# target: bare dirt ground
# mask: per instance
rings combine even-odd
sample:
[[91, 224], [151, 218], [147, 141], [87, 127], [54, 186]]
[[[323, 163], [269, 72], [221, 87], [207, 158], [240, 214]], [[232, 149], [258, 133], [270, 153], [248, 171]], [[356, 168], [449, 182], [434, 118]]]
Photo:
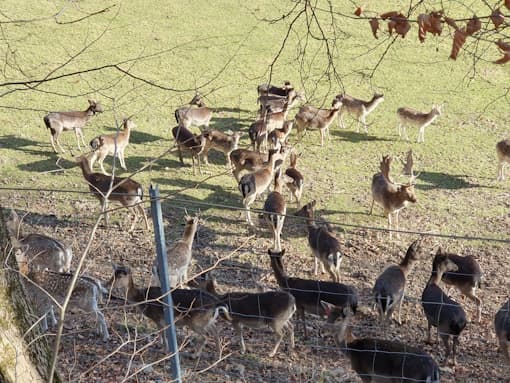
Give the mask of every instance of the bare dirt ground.
[[[413, 236], [403, 236], [398, 240], [389, 241], [386, 233], [363, 232], [347, 233], [336, 227], [344, 245], [344, 258], [341, 270], [342, 282], [356, 287], [360, 295], [360, 309], [353, 322], [354, 334], [359, 337], [375, 337], [398, 340], [423, 348], [439, 362], [444, 354], [444, 348], [436, 343], [431, 346], [425, 344], [426, 322], [419, 299], [430, 273], [432, 254], [440, 243], [449, 249], [472, 255], [479, 261], [484, 273], [483, 283], [479, 295], [483, 302], [483, 315], [481, 323], [475, 322], [475, 305], [452, 290], [451, 295], [464, 306], [470, 320], [461, 338], [457, 366], [442, 369], [442, 382], [510, 382], [510, 366], [505, 366], [502, 356], [498, 351], [493, 328], [493, 316], [508, 296], [508, 247], [491, 243], [472, 246], [468, 242], [426, 239], [423, 256], [409, 276], [407, 298], [403, 306], [403, 325], [392, 323], [385, 332], [377, 321], [372, 304], [371, 289], [376, 278], [385, 267], [400, 260]], [[227, 321], [218, 320], [223, 347], [222, 358], [219, 362], [213, 342], [209, 341], [200, 360], [191, 360], [188, 354], [195, 349], [190, 331], [178, 329], [183, 373], [186, 382], [360, 382], [350, 368], [348, 360], [335, 345], [332, 338], [322, 330], [319, 319], [308, 316], [307, 320], [312, 336], [304, 341], [300, 322], [296, 324], [296, 347], [291, 351], [286, 337], [274, 359], [267, 357], [275, 339], [271, 329], [245, 330], [246, 354], [241, 355], [238, 339]], [[109, 342], [103, 342], [94, 332], [94, 318], [81, 314], [70, 314], [59, 357], [59, 372], [65, 381], [100, 382], [170, 382], [167, 359], [161, 346], [154, 338], [156, 327], [131, 309], [119, 306], [120, 302], [112, 301], [103, 305], [111, 336]], [[210, 210], [203, 213], [208, 219], [197, 235], [193, 253], [195, 273], [209, 267], [220, 258], [232, 253], [216, 267], [213, 273], [222, 289], [256, 290], [256, 283], [275, 288], [276, 283], [269, 268], [267, 250], [272, 241], [263, 225], [254, 231], [248, 230], [238, 212], [221, 212]], [[59, 238], [73, 247], [75, 265], [87, 242], [93, 222], [89, 215], [98, 208], [93, 200], [73, 201], [76, 213], [57, 217], [51, 196], [40, 194], [2, 193], [0, 200], [3, 207], [13, 207], [22, 212], [29, 206], [37, 206], [37, 211], [30, 210], [23, 227], [26, 232], [40, 232]], [[135, 272], [136, 283], [146, 286], [150, 278], [149, 271], [155, 255], [153, 234], [139, 230], [128, 235], [115, 223], [108, 228], [101, 227], [97, 232], [85, 264], [85, 273], [104, 281], [111, 277], [112, 263], [128, 264]], [[289, 275], [313, 277], [313, 261], [305, 241], [305, 227], [301, 221], [287, 219], [283, 236], [286, 255], [284, 259]], [[182, 210], [164, 207], [169, 242], [182, 235]], [[127, 216], [122, 211], [114, 215], [122, 221]]]

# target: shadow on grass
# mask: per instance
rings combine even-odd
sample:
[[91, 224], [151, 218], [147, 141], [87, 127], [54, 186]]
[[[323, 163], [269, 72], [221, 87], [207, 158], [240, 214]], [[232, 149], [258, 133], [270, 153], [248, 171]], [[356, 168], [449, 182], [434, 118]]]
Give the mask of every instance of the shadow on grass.
[[442, 189], [453, 190], [469, 188], [494, 188], [493, 186], [481, 185], [483, 184], [469, 182], [469, 181], [465, 179], [470, 177], [467, 175], [454, 175], [442, 173], [434, 172], [430, 172], [424, 171], [419, 174], [419, 181], [425, 182], [427, 184], [420, 183], [416, 185], [416, 189], [423, 190]]
[[362, 133], [358, 133], [354, 131], [343, 130], [339, 129], [334, 129], [331, 133], [332, 135], [337, 136], [341, 138], [346, 141], [352, 142], [375, 141], [387, 141], [385, 142], [394, 141], [392, 139], [380, 137], [368, 134]]
[[[61, 168], [68, 170], [78, 166], [78, 164], [74, 161], [62, 158], [58, 162], [58, 167], [56, 163], [59, 157], [58, 157], [52, 152], [52, 157], [45, 159], [36, 161], [26, 164], [21, 164], [17, 166], [21, 170], [29, 172], [35, 172], [37, 173], [54, 170], [58, 170]], [[65, 174], [62, 172], [56, 171], [55, 174]]]
[[[6, 135], [0, 137], [0, 148], [7, 148], [13, 150], [17, 150], [22, 151], [29, 154], [42, 155], [54, 155], [54, 153], [50, 143], [49, 142], [49, 138], [47, 143], [43, 143], [36, 141], [24, 138], [17, 137], [13, 135]], [[28, 149], [29, 146], [41, 148], [41, 150]]]

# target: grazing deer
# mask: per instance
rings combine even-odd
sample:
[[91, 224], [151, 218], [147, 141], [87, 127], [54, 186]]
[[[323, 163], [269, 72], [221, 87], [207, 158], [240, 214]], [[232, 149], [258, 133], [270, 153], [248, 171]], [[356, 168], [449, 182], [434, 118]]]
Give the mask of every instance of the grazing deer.
[[231, 168], [230, 154], [238, 148], [239, 140], [242, 135], [239, 131], [229, 135], [217, 130], [209, 129], [202, 132], [202, 136], [205, 137], [205, 144], [202, 153], [205, 165], [209, 165], [208, 158], [208, 153], [211, 149], [222, 152], [225, 155], [227, 163], [227, 167]]
[[298, 134], [299, 139], [301, 139], [304, 131], [307, 129], [319, 129], [321, 136], [321, 147], [324, 143], [324, 135], [327, 134], [328, 140], [330, 139], [329, 132], [329, 127], [338, 114], [342, 103], [339, 99], [333, 100], [333, 105], [327, 114], [320, 109], [316, 111], [312, 111], [302, 107], [295, 117], [295, 124]]
[[434, 105], [429, 113], [425, 113], [417, 111], [411, 108], [403, 107], [397, 109], [397, 116], [398, 122], [397, 126], [399, 135], [400, 138], [403, 133], [407, 141], [410, 141], [406, 131], [407, 126], [415, 126], [419, 128], [417, 143], [424, 142], [424, 134], [425, 128], [431, 124], [437, 117], [441, 115], [441, 106]]
[[287, 178], [286, 185], [290, 192], [290, 202], [292, 202], [292, 197], [295, 197], [298, 210], [300, 207], [300, 203], [303, 191], [304, 185], [304, 178], [301, 172], [296, 169], [297, 161], [301, 155], [298, 155], [294, 152], [290, 152], [290, 163], [289, 167], [285, 170], [285, 177]]
[[[177, 122], [181, 127], [188, 129], [192, 126], [198, 126], [196, 127], [204, 126], [208, 129], [210, 121], [212, 117], [213, 110], [207, 107], [203, 101], [201, 96], [198, 92], [190, 102], [190, 105], [176, 109], [174, 114]], [[193, 105], [197, 105], [196, 109]]]
[[282, 195], [282, 183], [279, 171], [274, 178], [274, 189], [268, 196], [264, 205], [264, 217], [273, 235], [273, 248], [277, 251], [281, 251], [281, 234], [286, 214], [286, 205], [285, 200]]
[[255, 329], [270, 326], [276, 334], [277, 338], [275, 345], [268, 357], [274, 357], [284, 336], [284, 331], [288, 330], [290, 338], [290, 347], [294, 349], [294, 333], [293, 326], [290, 320], [296, 310], [295, 298], [287, 292], [279, 291], [271, 291], [260, 293], [240, 292], [230, 292], [223, 294], [219, 294], [216, 289], [216, 283], [214, 279], [208, 279], [205, 283], [205, 289], [228, 307], [229, 313], [232, 319], [232, 324], [236, 332], [240, 336], [241, 351], [244, 355], [246, 348], [243, 336], [243, 326]]
[[11, 209], [11, 213], [9, 219], [6, 223], [6, 227], [12, 237], [11, 242], [14, 248], [20, 249], [23, 253], [29, 267], [39, 271], [46, 269], [59, 272], [68, 272], [71, 267], [71, 261], [73, 256], [71, 247], [67, 246], [57, 239], [42, 234], [36, 233], [24, 234], [21, 229], [21, 220], [16, 212]]
[[127, 170], [125, 162], [124, 152], [129, 142], [131, 130], [136, 128], [136, 124], [129, 119], [123, 119], [123, 130], [113, 134], [99, 136], [90, 141], [90, 145], [95, 154], [91, 157], [90, 162], [91, 169], [93, 169], [96, 159], [104, 175], [109, 175], [104, 168], [103, 162], [107, 155], [117, 155], [122, 169]]
[[353, 97], [346, 94], [341, 94], [336, 96], [342, 103], [342, 107], [340, 111], [338, 116], [339, 124], [342, 128], [346, 128], [343, 121], [343, 115], [347, 113], [356, 117], [357, 123], [357, 134], [360, 130], [359, 128], [360, 122], [362, 123], [366, 134], [368, 134], [368, 127], [366, 122], [366, 118], [378, 105], [384, 101], [384, 95], [375, 93], [370, 101], [364, 101]]
[[433, 261], [432, 274], [422, 294], [422, 306], [426, 316], [428, 324], [428, 332], [427, 343], [431, 344], [431, 326], [437, 327], [438, 333], [442, 340], [446, 349], [444, 363], [446, 365], [451, 352], [450, 345], [450, 338], [453, 337], [453, 364], [456, 365], [456, 349], [459, 342], [459, 336], [464, 329], [467, 323], [466, 315], [462, 307], [441, 290], [439, 286], [439, 282], [445, 272], [454, 271], [458, 270], [457, 266], [447, 255], [437, 254]]
[[[62, 273], [49, 270], [37, 270], [30, 267], [29, 260], [23, 252], [17, 259], [20, 271], [26, 278], [24, 281], [24, 285], [35, 306], [35, 312], [43, 317], [42, 327], [45, 332], [48, 328], [46, 318], [49, 314], [54, 326], [57, 322], [53, 312], [55, 305], [60, 312], [73, 278], [73, 274], [69, 273]], [[105, 341], [109, 339], [109, 334], [105, 318], [98, 305], [102, 300], [102, 295], [103, 289], [99, 282], [89, 277], [80, 276], [76, 281], [67, 308], [72, 311], [77, 309], [89, 313], [94, 313], [97, 321], [97, 332], [102, 338]]]
[[465, 296], [474, 301], [477, 307], [477, 319], [479, 323], [481, 321], [482, 307], [482, 302], [480, 298], [476, 296], [476, 288], [479, 288], [481, 283], [482, 271], [477, 261], [471, 255], [465, 256], [461, 256], [454, 254], [444, 252], [440, 247], [436, 254], [439, 255], [446, 255], [457, 267], [457, 271], [448, 271], [444, 273], [441, 280], [447, 285], [453, 286]]
[[496, 315], [494, 321], [496, 335], [499, 343], [500, 349], [504, 356], [507, 364], [510, 364], [510, 300], [508, 300], [499, 310]]
[[246, 221], [253, 226], [250, 213], [250, 206], [258, 196], [265, 192], [271, 183], [272, 180], [275, 173], [275, 165], [277, 160], [281, 159], [281, 154], [275, 150], [269, 150], [269, 156], [268, 163], [260, 169], [252, 173], [243, 175], [240, 180], [238, 185], [243, 197], [243, 205], [246, 211]]
[[342, 351], [349, 359], [351, 363], [351, 367], [358, 375], [364, 383], [417, 382], [440, 383], [440, 371], [439, 367], [431, 356], [419, 348], [396, 341], [371, 338], [355, 338], [352, 334], [349, 322], [350, 315], [347, 309], [344, 309], [340, 320], [340, 329], [337, 336], [337, 341]]
[[[110, 201], [117, 201], [129, 211], [133, 211], [134, 216], [129, 232], [133, 231], [135, 225], [138, 219], [138, 212], [143, 217], [148, 231], [149, 226], [146, 214], [142, 204], [143, 190], [141, 184], [129, 178], [125, 178], [113, 176], [107, 176], [101, 173], [92, 173], [90, 166], [90, 155], [83, 155], [77, 159], [83, 174], [84, 179], [88, 183], [90, 192], [99, 200], [101, 207], [105, 206], [106, 199]], [[108, 212], [104, 211], [106, 225], [108, 225]]]
[[182, 154], [183, 151], [187, 151], [191, 153], [192, 159], [193, 176], [196, 174], [195, 165], [195, 158], [197, 161], [200, 174], [202, 174], [200, 163], [200, 155], [202, 154], [206, 144], [206, 138], [202, 135], [195, 135], [189, 130], [185, 127], [180, 125], [172, 128], [172, 133], [176, 143], [178, 150], [179, 159], [182, 165], [184, 165]]
[[55, 153], [58, 153], [55, 144], [55, 142], [63, 154], [65, 151], [59, 143], [59, 137], [62, 132], [74, 130], [77, 141], [78, 149], [81, 150], [80, 143], [80, 137], [84, 146], [86, 146], [84, 141], [82, 129], [92, 116], [93, 116], [97, 113], [101, 113], [104, 109], [100, 103], [93, 100], [88, 100], [90, 106], [84, 111], [52, 112], [51, 112], [44, 117], [44, 122], [46, 126], [50, 131], [51, 135], [51, 144]]
[[373, 290], [375, 301], [379, 315], [381, 321], [385, 320], [391, 320], [394, 309], [398, 304], [398, 324], [402, 325], [401, 316], [401, 310], [405, 292], [407, 277], [414, 264], [418, 259], [418, 253], [420, 250], [420, 240], [416, 240], [410, 245], [404, 258], [399, 265], [393, 265], [385, 269], [383, 273], [376, 280]]
[[307, 330], [305, 320], [305, 312], [324, 317], [329, 325], [333, 325], [342, 313], [345, 308], [349, 308], [355, 315], [358, 305], [358, 298], [357, 291], [352, 287], [344, 284], [333, 282], [290, 277], [286, 274], [282, 259], [285, 251], [283, 248], [281, 251], [275, 252], [268, 250], [270, 258], [271, 266], [278, 284], [283, 290], [288, 292], [295, 297], [296, 305], [297, 317], [302, 320], [304, 333], [304, 337], [307, 338]]
[[[206, 335], [210, 334], [214, 336], [218, 352], [221, 356], [221, 346], [215, 322], [221, 310], [227, 319], [231, 320], [227, 306], [212, 295], [199, 289], [176, 289], [171, 290], [174, 311], [175, 327], [189, 327], [200, 339], [200, 344], [192, 357], [197, 359], [201, 354], [202, 350], [206, 343]], [[147, 288], [140, 288], [135, 285], [131, 271], [127, 266], [115, 265], [113, 275], [106, 287], [113, 289], [124, 289], [127, 301], [135, 305], [142, 314], [153, 321], [161, 332], [162, 340], [166, 351], [170, 352], [166, 338], [162, 332], [166, 327], [163, 302], [161, 302], [162, 294], [161, 287], [151, 286]]]
[[323, 274], [327, 270], [334, 282], [339, 282], [340, 278], [340, 268], [342, 257], [339, 240], [326, 228], [322, 226], [318, 226], [315, 222], [314, 217], [314, 210], [316, 202], [315, 200], [303, 206], [301, 210], [296, 213], [297, 216], [302, 216], [306, 218], [308, 233], [308, 242], [314, 258], [314, 275], [318, 275], [318, 265], [320, 260]]
[[372, 179], [372, 202], [369, 214], [372, 214], [374, 203], [377, 202], [383, 209], [388, 219], [388, 230], [390, 230], [390, 239], [392, 235], [391, 229], [399, 230], [399, 212], [410, 202], [415, 204], [417, 200], [414, 189], [415, 182], [414, 181], [416, 177], [412, 176], [409, 184], [400, 184], [394, 183], [389, 174], [392, 158], [391, 156], [387, 155], [383, 157], [380, 166], [381, 172], [374, 175]]
[[[184, 216], [185, 222], [183, 237], [167, 248], [167, 255], [169, 275], [169, 282], [171, 287], [181, 286], [188, 282], [188, 269], [191, 262], [193, 241], [199, 224], [199, 217]], [[157, 258], [153, 264], [153, 275], [152, 286], [160, 286], [159, 275], [157, 264]]]
[[502, 182], [505, 178], [504, 169], [510, 162], [510, 139], [499, 141], [496, 146], [496, 151], [498, 159], [498, 175], [497, 180]]

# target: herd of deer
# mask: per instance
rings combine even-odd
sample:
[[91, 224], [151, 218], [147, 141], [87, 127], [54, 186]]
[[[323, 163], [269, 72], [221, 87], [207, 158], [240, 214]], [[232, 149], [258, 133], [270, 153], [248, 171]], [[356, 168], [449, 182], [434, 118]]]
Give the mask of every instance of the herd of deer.
[[[209, 127], [213, 112], [197, 93], [190, 104], [174, 111], [178, 125], [172, 130], [181, 163], [183, 151], [191, 154], [195, 174], [195, 159], [201, 173], [200, 156], [207, 165], [208, 152], [212, 149], [223, 153], [238, 185], [248, 224], [254, 225], [249, 210], [258, 197], [267, 192], [262, 216], [273, 235], [273, 248], [268, 250], [268, 261], [280, 289], [261, 293], [235, 292], [219, 293], [214, 278], [193, 280], [195, 286], [187, 287], [194, 237], [201, 219], [186, 216], [183, 238], [167, 248], [176, 326], [188, 326], [202, 340], [193, 356], [199, 356], [209, 335], [214, 335], [219, 353], [221, 349], [216, 323], [219, 314], [231, 323], [240, 338], [241, 350], [245, 352], [243, 328], [271, 327], [278, 336], [270, 357], [275, 355], [287, 331], [290, 337], [290, 347], [294, 347], [294, 329], [291, 319], [295, 311], [303, 326], [303, 336], [307, 337], [305, 313], [327, 318], [323, 326], [333, 331], [335, 342], [350, 359], [352, 367], [364, 382], [408, 381], [439, 382], [439, 369], [433, 358], [419, 348], [396, 341], [368, 338], [355, 339], [348, 323], [358, 309], [358, 291], [352, 286], [340, 283], [341, 243], [329, 225], [315, 218], [315, 200], [301, 207], [304, 177], [297, 167], [298, 154], [287, 142], [294, 126], [299, 140], [306, 130], [320, 130], [322, 145], [334, 118], [344, 128], [343, 115], [349, 113], [368, 131], [366, 117], [384, 100], [382, 95], [376, 93], [370, 101], [363, 101], [344, 94], [335, 97], [329, 110], [306, 105], [301, 106], [293, 121], [287, 121], [288, 111], [305, 97], [287, 82], [282, 87], [263, 85], [258, 87], [260, 108], [257, 121], [248, 128], [253, 151], [238, 148], [241, 132], [227, 134]], [[453, 286], [476, 303], [478, 322], [481, 318], [482, 301], [475, 295], [482, 273], [474, 257], [445, 253], [439, 249], [433, 259], [431, 276], [423, 291], [422, 306], [428, 325], [427, 343], [431, 341], [431, 327], [435, 327], [445, 346], [444, 364], [451, 358], [455, 364], [459, 337], [468, 322], [463, 307], [442, 291], [440, 281]], [[58, 240], [39, 234], [22, 234], [20, 220], [13, 211], [9, 226], [21, 271], [26, 277], [26, 288], [37, 303], [33, 308], [41, 319], [44, 331], [48, 328], [47, 317], [55, 323], [54, 309], [59, 308], [70, 281], [71, 250]], [[92, 152], [77, 159], [90, 190], [103, 205], [110, 201], [117, 201], [135, 214], [129, 231], [133, 230], [139, 218], [144, 218], [146, 230], [150, 226], [142, 204], [143, 187], [135, 180], [109, 175], [102, 164], [107, 155], [116, 155], [122, 168], [126, 169], [124, 154], [131, 132], [136, 126], [129, 118], [118, 133], [95, 137], [90, 143]], [[288, 276], [282, 261], [285, 251], [281, 243], [281, 235], [287, 211], [282, 185], [287, 186], [298, 207], [296, 215], [306, 220], [309, 246], [315, 262], [314, 275], [318, 275], [318, 266], [331, 277], [331, 281]], [[382, 324], [387, 325], [397, 307], [399, 325], [407, 280], [414, 264], [422, 259], [421, 240], [411, 244], [401, 263], [387, 268], [374, 282], [373, 299]], [[406, 185], [395, 182], [390, 174], [392, 157], [383, 156], [379, 172], [372, 177], [372, 208], [376, 201], [388, 216], [388, 229], [398, 229], [398, 212], [409, 203], [416, 203], [411, 153], [406, 167], [411, 179]], [[136, 287], [130, 267], [115, 264], [112, 278], [106, 284], [106, 288], [124, 289], [126, 298], [161, 329], [165, 328], [158, 269], [154, 262], [152, 283], [149, 288]], [[64, 151], [58, 140], [61, 131], [74, 130], [80, 148], [81, 129], [93, 115], [104, 110], [99, 102], [89, 100], [89, 108], [83, 112], [57, 112], [48, 114], [43, 120], [50, 130], [53, 149]], [[105, 288], [99, 281], [81, 276], [70, 300], [73, 306], [96, 314], [99, 334], [106, 340], [109, 336], [105, 318], [99, 308]], [[435, 105], [428, 114], [404, 107], [397, 110], [399, 135], [408, 139], [406, 127], [418, 127], [418, 142], [424, 142], [424, 129], [441, 114], [441, 108]], [[510, 364], [510, 299], [497, 312], [494, 323], [501, 350]], [[510, 161], [510, 139], [497, 143], [498, 179], [504, 179], [504, 165]], [[200, 134], [191, 133], [190, 126], [206, 127]], [[95, 161], [100, 165], [102, 173], [92, 172]], [[290, 165], [283, 171], [286, 156], [290, 157]]]

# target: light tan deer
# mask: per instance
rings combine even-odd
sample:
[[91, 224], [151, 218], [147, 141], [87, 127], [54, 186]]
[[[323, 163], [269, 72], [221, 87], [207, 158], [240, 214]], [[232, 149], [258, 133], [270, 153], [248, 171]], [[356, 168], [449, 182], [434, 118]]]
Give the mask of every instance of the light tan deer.
[[[212, 109], [207, 107], [203, 101], [202, 97], [198, 92], [190, 102], [190, 105], [179, 108], [175, 110], [175, 117], [178, 124], [184, 128], [188, 129], [192, 126], [198, 126], [196, 127], [204, 126], [208, 128], [213, 113]], [[198, 107], [193, 107], [194, 104]]]
[[498, 175], [497, 180], [502, 182], [505, 178], [504, 169], [510, 162], [510, 139], [506, 139], [501, 141], [496, 144], [496, 151], [498, 159]]
[[208, 157], [208, 152], [212, 149], [224, 153], [227, 163], [227, 167], [231, 169], [230, 153], [238, 148], [239, 141], [242, 133], [238, 131], [230, 135], [214, 129], [209, 129], [203, 131], [202, 135], [205, 139], [205, 143], [204, 148], [202, 152], [202, 156], [205, 164], [209, 166]]
[[414, 126], [419, 128], [417, 140], [418, 143], [424, 142], [424, 134], [425, 128], [431, 124], [437, 117], [441, 115], [441, 105], [434, 105], [429, 113], [425, 113], [417, 111], [411, 108], [403, 107], [397, 109], [397, 114], [398, 122], [397, 126], [399, 135], [399, 139], [403, 133], [407, 141], [409, 141], [406, 128], [409, 126]]
[[90, 141], [90, 145], [94, 152], [94, 154], [90, 159], [90, 165], [92, 169], [96, 160], [97, 160], [104, 175], [109, 175], [104, 168], [103, 162], [107, 155], [117, 155], [122, 169], [127, 170], [124, 154], [125, 149], [129, 143], [130, 135], [132, 129], [136, 128], [136, 124], [128, 118], [123, 119], [123, 129], [117, 133], [99, 136]]
[[85, 111], [51, 112], [44, 117], [44, 123], [51, 133], [51, 144], [56, 154], [58, 152], [55, 145], [55, 142], [63, 154], [65, 151], [59, 143], [59, 137], [62, 132], [74, 130], [77, 141], [78, 149], [81, 150], [80, 143], [80, 137], [84, 146], [86, 146], [85, 142], [84, 142], [82, 129], [92, 116], [93, 116], [97, 113], [101, 113], [104, 109], [100, 103], [94, 100], [88, 100], [89, 106]]
[[369, 214], [372, 214], [374, 203], [375, 201], [383, 208], [384, 212], [388, 219], [388, 228], [390, 231], [390, 239], [392, 236], [392, 229], [398, 230], [399, 226], [398, 217], [400, 212], [409, 202], [414, 203], [417, 201], [414, 189], [415, 181], [416, 176], [412, 176], [409, 183], [405, 184], [399, 184], [394, 182], [389, 175], [392, 157], [388, 155], [383, 157], [380, 166], [381, 172], [374, 175], [372, 179], [372, 202]]
[[366, 117], [374, 110], [375, 110], [378, 105], [384, 101], [384, 95], [375, 93], [370, 101], [366, 101], [358, 99], [346, 94], [341, 94], [336, 97], [338, 99], [342, 102], [342, 107], [339, 113], [338, 120], [339, 118], [339, 124], [342, 128], [346, 128], [343, 121], [343, 115], [347, 113], [356, 117], [357, 123], [357, 130], [358, 134], [360, 130], [359, 128], [361, 122], [362, 123], [365, 131], [368, 135], [368, 129], [366, 121]]
[[324, 143], [324, 136], [327, 135], [329, 141], [330, 138], [329, 133], [329, 127], [334, 119], [336, 118], [342, 105], [341, 101], [337, 99], [334, 99], [332, 108], [329, 110], [329, 114], [320, 109], [316, 111], [312, 111], [306, 108], [301, 108], [295, 118], [295, 124], [298, 134], [299, 139], [301, 139], [304, 131], [307, 129], [319, 129], [321, 136], [321, 147]]

